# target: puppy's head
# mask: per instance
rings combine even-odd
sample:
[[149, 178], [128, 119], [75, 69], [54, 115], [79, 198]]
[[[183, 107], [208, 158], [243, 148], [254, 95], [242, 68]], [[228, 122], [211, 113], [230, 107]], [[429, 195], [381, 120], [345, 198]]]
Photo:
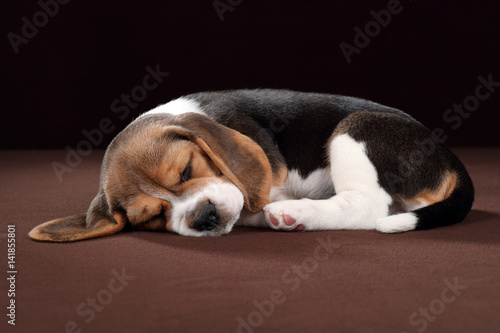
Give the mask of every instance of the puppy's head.
[[245, 135], [221, 125], [201, 114], [187, 113], [176, 116], [165, 114], [148, 115], [141, 117], [132, 123], [116, 137], [107, 149], [102, 165], [99, 192], [92, 202], [86, 215], [77, 215], [49, 221], [34, 228], [29, 235], [32, 239], [43, 241], [73, 241], [109, 235], [121, 231], [128, 222], [136, 230], [170, 231], [188, 236], [218, 236], [229, 232], [238, 219], [242, 208], [253, 212], [260, 210], [268, 203], [272, 177], [270, 164], [262, 148]]

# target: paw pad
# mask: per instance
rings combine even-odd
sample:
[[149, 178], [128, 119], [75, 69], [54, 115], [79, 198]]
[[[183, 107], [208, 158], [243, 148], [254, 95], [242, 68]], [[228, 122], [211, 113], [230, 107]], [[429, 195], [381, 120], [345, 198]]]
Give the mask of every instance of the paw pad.
[[288, 226], [293, 226], [296, 222], [296, 220], [292, 217], [286, 214], [282, 214], [282, 219], [283, 217], [284, 223]]
[[301, 213], [303, 211], [302, 207], [297, 206], [303, 206], [304, 202], [296, 200], [291, 201], [286, 201], [278, 202], [270, 204], [264, 208], [264, 210], [269, 226], [274, 229], [290, 231], [302, 231], [306, 230]]
[[280, 226], [279, 225], [279, 221], [273, 214], [269, 213], [269, 221], [276, 227]]

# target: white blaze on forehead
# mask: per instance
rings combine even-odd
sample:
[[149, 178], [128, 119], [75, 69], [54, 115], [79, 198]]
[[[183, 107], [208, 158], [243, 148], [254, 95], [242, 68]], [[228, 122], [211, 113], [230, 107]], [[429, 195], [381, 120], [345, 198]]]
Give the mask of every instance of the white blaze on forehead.
[[202, 114], [204, 113], [200, 106], [198, 102], [182, 97], [171, 101], [165, 104], [160, 105], [157, 107], [147, 112], [142, 114], [141, 117], [146, 115], [157, 114], [165, 114], [178, 115], [191, 112]]
[[[171, 220], [172, 230], [180, 235], [189, 236], [221, 235], [230, 232], [235, 223], [238, 219], [244, 204], [244, 198], [242, 193], [234, 184], [221, 181], [214, 181], [193, 193], [188, 194], [180, 198], [177, 198], [171, 201], [172, 207]], [[199, 205], [204, 204], [208, 200], [215, 206], [220, 217], [219, 224], [222, 226], [210, 231], [200, 232], [188, 226], [185, 216], [191, 212], [195, 211]]]

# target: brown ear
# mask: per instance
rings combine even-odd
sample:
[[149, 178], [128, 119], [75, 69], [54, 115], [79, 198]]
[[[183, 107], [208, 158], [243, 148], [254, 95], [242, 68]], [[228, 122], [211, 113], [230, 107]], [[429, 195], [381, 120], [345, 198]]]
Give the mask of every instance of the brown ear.
[[101, 191], [93, 200], [86, 215], [77, 215], [57, 219], [46, 222], [36, 227], [29, 232], [29, 237], [37, 241], [58, 242], [69, 242], [105, 236], [113, 234], [123, 229], [126, 222], [125, 216], [119, 212], [114, 212], [111, 217], [109, 207]]
[[172, 131], [195, 142], [209, 157], [227, 178], [238, 187], [245, 197], [245, 208], [253, 212], [259, 211], [270, 202], [269, 196], [272, 183], [272, 172], [270, 163], [263, 149], [249, 137], [213, 121], [206, 116], [191, 113], [185, 115], [176, 122], [183, 127], [171, 126], [167, 127], [168, 131]]

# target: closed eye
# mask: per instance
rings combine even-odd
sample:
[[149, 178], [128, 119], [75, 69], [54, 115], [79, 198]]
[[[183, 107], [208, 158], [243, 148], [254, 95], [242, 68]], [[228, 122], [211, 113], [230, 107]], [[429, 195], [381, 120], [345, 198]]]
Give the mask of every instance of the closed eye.
[[183, 183], [191, 179], [192, 175], [192, 171], [191, 160], [188, 165], [181, 174], [180, 177], [180, 183]]
[[154, 219], [155, 219], [164, 217], [166, 212], [165, 209], [162, 209], [159, 214], [156, 215], [151, 218]]

